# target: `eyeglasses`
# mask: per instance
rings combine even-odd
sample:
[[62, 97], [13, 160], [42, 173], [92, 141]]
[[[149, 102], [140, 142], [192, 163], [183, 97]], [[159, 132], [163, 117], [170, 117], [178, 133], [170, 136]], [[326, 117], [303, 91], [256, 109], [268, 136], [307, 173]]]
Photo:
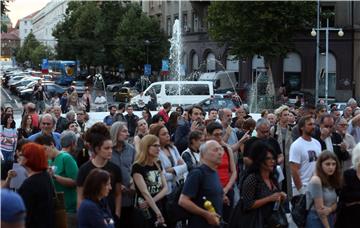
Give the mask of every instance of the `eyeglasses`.
[[42, 122], [42, 125], [52, 125], [52, 123]]
[[77, 115], [85, 115], [82, 113], [77, 113]]
[[161, 147], [160, 144], [154, 144], [149, 146], [159, 148]]
[[340, 126], [347, 127], [349, 125], [347, 124], [337, 124]]
[[332, 128], [334, 126], [332, 125], [324, 125], [324, 128]]

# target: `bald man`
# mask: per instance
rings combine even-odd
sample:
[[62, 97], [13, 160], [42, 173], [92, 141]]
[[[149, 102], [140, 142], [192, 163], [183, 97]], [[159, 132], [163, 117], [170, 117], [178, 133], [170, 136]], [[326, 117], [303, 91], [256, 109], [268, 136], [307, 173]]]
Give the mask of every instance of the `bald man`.
[[[182, 193], [179, 200], [179, 205], [185, 209], [190, 213], [194, 215], [189, 220], [188, 228], [199, 228], [218, 227], [220, 218], [222, 214], [224, 193], [217, 172], [217, 168], [221, 163], [224, 150], [222, 146], [215, 140], [210, 140], [200, 146], [200, 155], [202, 163], [200, 167], [193, 169], [188, 175], [186, 179]], [[204, 198], [210, 201], [215, 209], [216, 213], [208, 211], [204, 208]]]

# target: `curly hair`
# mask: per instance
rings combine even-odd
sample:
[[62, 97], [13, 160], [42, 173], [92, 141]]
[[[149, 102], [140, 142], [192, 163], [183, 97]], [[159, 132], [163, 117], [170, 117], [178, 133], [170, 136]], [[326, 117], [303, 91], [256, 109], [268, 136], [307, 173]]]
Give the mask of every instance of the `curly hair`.
[[106, 140], [111, 140], [111, 136], [109, 131], [105, 124], [101, 122], [97, 122], [90, 128], [85, 132], [85, 141], [87, 141], [90, 145], [94, 153], [96, 153], [96, 149], [101, 147]]

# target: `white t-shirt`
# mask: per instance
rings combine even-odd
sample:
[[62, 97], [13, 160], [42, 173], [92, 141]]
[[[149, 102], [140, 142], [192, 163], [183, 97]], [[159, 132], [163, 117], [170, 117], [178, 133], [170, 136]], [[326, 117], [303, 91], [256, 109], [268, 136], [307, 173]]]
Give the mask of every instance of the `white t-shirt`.
[[[291, 144], [289, 154], [289, 161], [298, 164], [300, 164], [300, 168], [299, 172], [301, 181], [304, 186], [307, 186], [315, 170], [316, 165], [316, 161], [321, 152], [321, 145], [317, 139], [311, 138], [311, 141], [307, 141], [300, 137]], [[298, 195], [298, 192], [296, 190], [295, 184], [292, 177], [293, 195]]]

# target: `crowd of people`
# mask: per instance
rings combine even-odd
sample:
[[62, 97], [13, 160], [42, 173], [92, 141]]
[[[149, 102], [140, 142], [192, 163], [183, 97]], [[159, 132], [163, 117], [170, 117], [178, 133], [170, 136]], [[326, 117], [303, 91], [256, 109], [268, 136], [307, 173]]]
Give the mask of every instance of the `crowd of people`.
[[[281, 106], [274, 110], [264, 110], [256, 122], [242, 105], [234, 112], [229, 109], [210, 109], [207, 114], [200, 106], [194, 105], [186, 111], [180, 105], [173, 112], [171, 103], [167, 101], [155, 115], [145, 108], [140, 117], [135, 114], [132, 106], [122, 103], [108, 106], [109, 113], [103, 120], [90, 126], [87, 106], [75, 104], [63, 114], [63, 107], [57, 103], [40, 114], [36, 103], [25, 104], [20, 126], [17, 130], [12, 108], [1, 109], [1, 202], [1, 226], [16, 227], [54, 227], [61, 222], [67, 227], [186, 227], [192, 228], [211, 227], [287, 227], [293, 210], [301, 199], [306, 198], [307, 211], [303, 227], [360, 227], [360, 222], [356, 216], [360, 214], [360, 110], [355, 99], [350, 99], [342, 115], [333, 105], [329, 111], [325, 105], [319, 104], [315, 106], [308, 104], [298, 107]], [[61, 194], [66, 214], [59, 217], [57, 204]]]

